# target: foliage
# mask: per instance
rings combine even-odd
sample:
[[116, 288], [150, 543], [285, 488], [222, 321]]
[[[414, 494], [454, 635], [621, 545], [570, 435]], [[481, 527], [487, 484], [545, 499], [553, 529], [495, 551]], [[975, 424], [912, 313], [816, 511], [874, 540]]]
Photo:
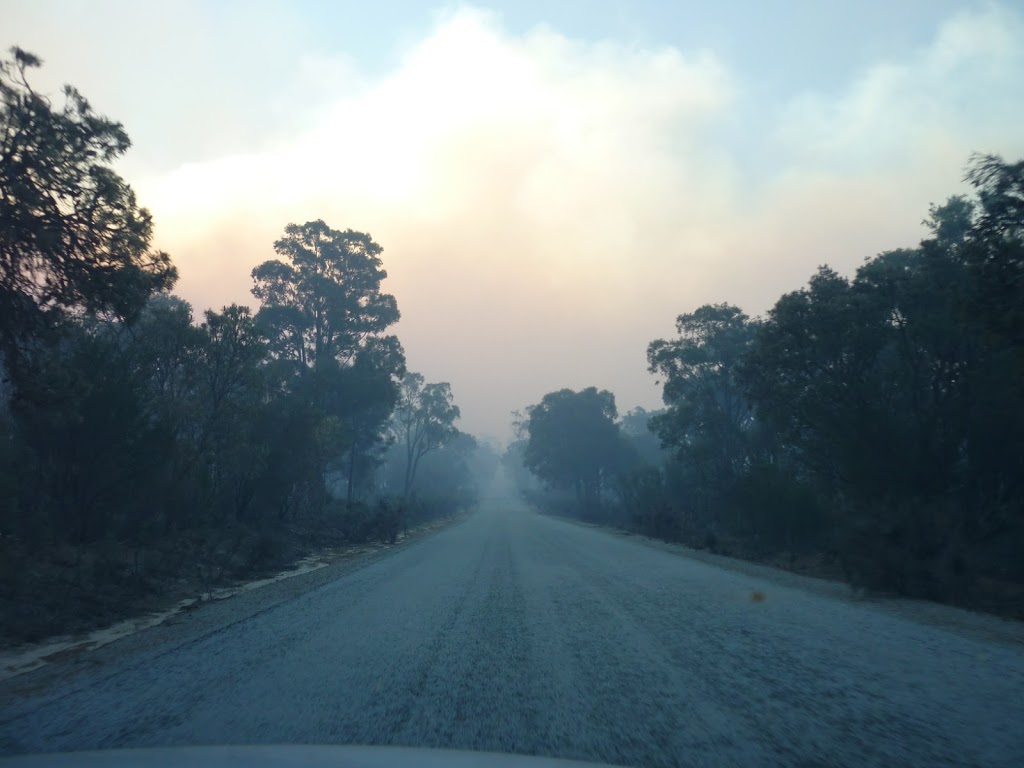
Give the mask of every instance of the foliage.
[[[285, 235], [274, 243], [275, 252], [288, 261], [270, 260], [253, 269], [253, 294], [262, 304], [254, 320], [294, 397], [305, 398], [313, 419], [321, 421], [314, 442], [315, 452], [303, 450], [316, 475], [333, 473], [333, 487], [351, 504], [363, 493], [387, 443], [386, 425], [398, 398], [398, 384], [405, 369], [404, 353], [397, 338], [383, 333], [400, 318], [394, 297], [379, 290], [387, 274], [379, 257], [382, 249], [366, 233], [334, 230], [320, 220], [286, 226]], [[296, 485], [288, 496], [300, 491]]]
[[152, 224], [149, 212], [137, 206], [134, 192], [112, 169], [110, 164], [126, 151], [130, 143], [121, 125], [95, 114], [86, 99], [71, 86], [64, 87], [64, 105], [55, 107], [48, 98], [34, 91], [28, 80], [28, 71], [42, 64], [37, 57], [13, 47], [11, 60], [0, 60], [0, 316], [0, 349], [13, 376], [18, 377], [25, 348], [72, 316], [107, 314], [132, 320], [152, 293], [172, 287], [177, 275], [166, 253], [151, 250]]
[[956, 197], [928, 211], [929, 236], [916, 248], [889, 251], [867, 260], [851, 278], [822, 266], [804, 288], [783, 295], [765, 316], [754, 321], [732, 304], [705, 305], [678, 317], [676, 337], [649, 344], [648, 368], [664, 382], [662, 412], [634, 410], [619, 419], [613, 393], [592, 388], [551, 392], [515, 419], [516, 438], [502, 457], [454, 427], [460, 415], [449, 386], [406, 371], [403, 347], [388, 330], [400, 319], [396, 299], [383, 291], [382, 249], [367, 233], [333, 229], [320, 220], [288, 225], [273, 247], [277, 256], [252, 270], [258, 312], [236, 304], [195, 317], [189, 304], [168, 293], [177, 276], [168, 256], [151, 248], [152, 219], [111, 166], [130, 146], [122, 126], [94, 113], [87, 100], [70, 86], [57, 107], [28, 83], [38, 58], [15, 48], [0, 64], [0, 556], [5, 626], [25, 627], [26, 636], [65, 625], [33, 621], [26, 590], [45, 593], [47, 610], [66, 611], [66, 603], [103, 593], [101, 616], [163, 585], [240, 577], [323, 541], [397, 540], [403, 527], [471, 507], [500, 462], [532, 496], [552, 508], [625, 525], [652, 535], [750, 556], [832, 557], [856, 586], [988, 607], [1000, 585], [1024, 583], [1024, 184], [1024, 164], [976, 155], [965, 176], [976, 194]]
[[615, 421], [617, 414], [614, 395], [607, 391], [590, 387], [578, 392], [565, 389], [545, 395], [539, 403], [528, 408], [527, 439], [524, 454], [525, 465], [542, 480], [554, 487], [573, 491], [578, 509], [585, 516], [592, 516], [597, 513], [614, 474], [629, 463], [627, 443], [623, 439]]
[[429, 453], [448, 445], [461, 434], [453, 424], [460, 416], [460, 409], [455, 405], [449, 382], [426, 383], [422, 374], [407, 371], [401, 382], [398, 402], [394, 412], [391, 430], [394, 438], [404, 449], [404, 474], [402, 486], [402, 496], [407, 498], [412, 491], [421, 460]]
[[739, 363], [752, 342], [755, 327], [738, 308], [723, 304], [701, 307], [692, 313], [678, 316], [676, 325], [679, 337], [670, 341], [658, 340], [651, 343], [648, 349], [649, 370], [663, 376], [666, 410], [651, 420], [651, 428], [661, 439], [663, 446], [673, 449], [678, 460], [689, 468], [707, 497], [706, 505], [721, 497], [743, 471], [749, 458], [746, 442], [746, 434], [752, 418], [751, 410], [737, 379]]
[[663, 463], [668, 457], [659, 438], [651, 429], [652, 420], [663, 415], [665, 410], [649, 411], [639, 406], [632, 409], [621, 417], [619, 421], [620, 433], [630, 446], [630, 452], [633, 456], [634, 463], [638, 466], [657, 466]]
[[[975, 199], [959, 196], [929, 210], [929, 235], [918, 248], [889, 251], [866, 261], [851, 280], [822, 266], [803, 289], [783, 295], [763, 320], [752, 322], [730, 305], [708, 305], [678, 319], [679, 338], [650, 344], [650, 369], [663, 377], [666, 409], [651, 425], [675, 456], [668, 466], [636, 473], [621, 483], [623, 502], [639, 516], [634, 523], [659, 536], [720, 542], [728, 538], [752, 556], [773, 552], [836, 554], [854, 585], [932, 598], [977, 603], [980, 579], [989, 585], [1024, 575], [1004, 537], [1014, 536], [1020, 549], [1024, 503], [1024, 348], [1020, 313], [1024, 241], [1024, 166], [986, 155], [974, 158], [966, 178], [978, 189]], [[669, 475], [684, 478], [673, 492], [666, 491]]]
[[964, 260], [969, 264], [975, 285], [969, 307], [988, 331], [1000, 337], [1003, 342], [1018, 352], [1024, 343], [1024, 160], [1009, 164], [995, 155], [976, 155], [972, 160], [966, 178], [977, 191], [978, 216], [970, 231], [965, 234]]
[[[505, 462], [528, 498], [547, 509], [567, 511], [564, 490], [590, 483], [613, 491], [617, 504], [607, 507], [602, 519], [654, 536], [727, 553], [788, 563], [815, 562], [816, 572], [843, 574], [855, 586], [1024, 614], [1024, 607], [1012, 601], [1024, 579], [1019, 551], [1024, 542], [1024, 359], [1024, 163], [1010, 164], [995, 156], [975, 156], [966, 174], [977, 195], [956, 196], [928, 211], [928, 237], [916, 248], [888, 251], [866, 261], [851, 279], [823, 265], [803, 288], [783, 295], [765, 317], [753, 320], [729, 304], [706, 305], [678, 317], [676, 338], [652, 341], [648, 349], [649, 368], [663, 383], [664, 410], [652, 415], [638, 409], [620, 420], [619, 432], [632, 447], [631, 459], [616, 466], [596, 459], [615, 413], [592, 402], [588, 411], [569, 390], [553, 393], [523, 416], [514, 413], [517, 440], [508, 447]], [[516, 472], [523, 464], [549, 485], [541, 491]], [[662, 451], [652, 447], [645, 425], [660, 439]]]
[[287, 263], [277, 259], [264, 262], [253, 270], [253, 294], [262, 304], [256, 319], [276, 356], [307, 366], [323, 366], [328, 360], [343, 364], [349, 363], [370, 338], [381, 333], [400, 319], [394, 296], [380, 292], [380, 284], [387, 276], [379, 256], [382, 250], [367, 234], [351, 230], [337, 231], [318, 220], [299, 225], [288, 224], [283, 237], [275, 242], [274, 249]]
[[[100, 621], [149, 594], [189, 585], [208, 589], [215, 581], [281, 565], [297, 552], [330, 541], [394, 540], [407, 523], [448, 514], [471, 503], [476, 491], [471, 475], [476, 443], [451, 427], [458, 414], [448, 385], [428, 385], [404, 403], [416, 417], [416, 461], [433, 451], [419, 474], [426, 496], [414, 506], [386, 497], [380, 471], [391, 445], [388, 430], [406, 368], [399, 339], [385, 332], [400, 318], [395, 298], [382, 292], [381, 248], [366, 233], [330, 229], [322, 220], [289, 225], [274, 246], [277, 257], [252, 271], [259, 311], [235, 304], [194, 318], [191, 305], [167, 292], [177, 276], [168, 255], [151, 250], [152, 221], [109, 165], [130, 146], [121, 125], [95, 115], [82, 95], [67, 87], [63, 108], [32, 90], [25, 75], [39, 60], [15, 48], [12, 61], [0, 61], [0, 448], [0, 560], [7, 589], [0, 591], [0, 612], [25, 638], [75, 624], [75, 615]], [[41, 602], [29, 597], [41, 591], [62, 596]], [[24, 606], [42, 604], [39, 619]]]

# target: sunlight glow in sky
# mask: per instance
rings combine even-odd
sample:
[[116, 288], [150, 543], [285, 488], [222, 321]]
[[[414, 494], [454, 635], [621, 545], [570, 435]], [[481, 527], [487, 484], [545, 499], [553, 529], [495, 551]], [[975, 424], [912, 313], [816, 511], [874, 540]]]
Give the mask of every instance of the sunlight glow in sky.
[[878, 251], [917, 244], [928, 205], [960, 191], [963, 166], [973, 150], [1024, 157], [1024, 15], [1015, 3], [911, 2], [887, 12], [885, 3], [820, 4], [795, 1], [768, 17], [761, 4], [729, 2], [715, 12], [697, 4], [563, 4], [554, 12], [532, 3], [430, 9], [418, 3], [380, 4], [363, 19], [358, 4], [13, 2], [5, 10], [4, 38], [43, 57], [42, 85], [53, 92], [61, 81], [77, 85], [100, 111], [124, 122], [135, 146], [120, 168], [156, 217], [158, 246], [170, 252], [182, 275], [177, 291], [198, 310], [250, 299], [250, 269], [273, 255], [272, 243], [288, 222], [323, 218], [333, 227], [366, 230], [380, 243], [403, 318], [397, 329], [412, 368], [432, 380], [451, 380], [466, 431], [506, 438], [509, 411], [537, 401], [547, 390], [594, 385], [615, 391], [620, 408], [658, 406], [659, 393], [644, 361], [648, 341], [672, 334], [675, 315], [725, 300], [758, 315], [783, 293], [800, 287], [821, 262], [848, 273]]

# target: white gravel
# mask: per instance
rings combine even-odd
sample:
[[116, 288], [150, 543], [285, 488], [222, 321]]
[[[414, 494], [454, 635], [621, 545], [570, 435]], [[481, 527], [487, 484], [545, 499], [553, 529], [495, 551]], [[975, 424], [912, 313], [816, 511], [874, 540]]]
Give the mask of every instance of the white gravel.
[[[494, 501], [484, 510], [428, 539], [338, 570], [329, 568], [201, 609], [176, 626], [154, 628], [78, 658], [0, 683], [0, 750], [10, 753], [166, 745], [256, 743], [347, 743], [408, 745], [519, 752], [641, 766], [934, 766], [949, 765], [1016, 766], [1024, 765], [1024, 647], [1014, 625], [979, 616], [978, 626], [1005, 628], [990, 635], [963, 629], [963, 614], [934, 606], [923, 620], [879, 603], [851, 601], [768, 569], [744, 572], [624, 537], [534, 514], [511, 502]], [[938, 609], [950, 622], [933, 620]]]

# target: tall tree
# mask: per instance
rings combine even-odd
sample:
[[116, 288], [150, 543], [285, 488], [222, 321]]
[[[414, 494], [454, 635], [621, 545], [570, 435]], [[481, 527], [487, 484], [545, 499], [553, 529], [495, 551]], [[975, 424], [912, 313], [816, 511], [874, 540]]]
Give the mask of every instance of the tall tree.
[[198, 415], [195, 411], [202, 354], [205, 340], [202, 330], [193, 324], [192, 308], [187, 302], [175, 296], [159, 295], [153, 298], [142, 311], [137, 322], [129, 331], [130, 342], [129, 347], [138, 373], [146, 382], [146, 397], [147, 407], [155, 417], [162, 420], [188, 443], [195, 445], [200, 440]]
[[266, 352], [265, 340], [256, 328], [251, 310], [247, 307], [233, 304], [217, 312], [207, 309], [200, 330], [205, 336], [200, 348], [197, 392], [199, 441], [212, 505], [220, 517], [232, 512], [236, 519], [244, 518], [251, 509], [261, 477], [265, 474], [270, 448], [257, 426], [267, 410], [281, 405], [269, 397], [264, 361]]
[[608, 391], [590, 387], [578, 392], [566, 389], [546, 394], [539, 403], [528, 408], [527, 430], [529, 435], [524, 454], [525, 465], [540, 478], [554, 487], [570, 489], [575, 493], [577, 504], [583, 514], [589, 515], [595, 512], [600, 502], [602, 491], [611, 475], [624, 465], [625, 445], [616, 422], [617, 412], [614, 395]]
[[405, 448], [405, 469], [403, 485], [403, 496], [407, 497], [412, 491], [420, 463], [425, 455], [449, 444], [460, 434], [455, 425], [460, 416], [460, 409], [455, 405], [449, 382], [427, 383], [421, 373], [407, 372], [401, 382], [399, 400], [395, 411], [393, 429], [396, 437]]
[[830, 494], [845, 486], [866, 491], [878, 488], [883, 475], [892, 469], [892, 463], [881, 458], [876, 446], [883, 421], [878, 411], [881, 401], [876, 364], [889, 339], [888, 312], [875, 295], [856, 289], [848, 280], [827, 267], [821, 267], [802, 290], [783, 295], [768, 314], [746, 359], [742, 374], [746, 390], [760, 417], [773, 426], [787, 443], [799, 447], [798, 457]]
[[111, 163], [128, 149], [131, 143], [121, 125], [94, 113], [88, 101], [76, 89], [65, 85], [63, 105], [57, 106], [29, 85], [28, 71], [42, 64], [34, 55], [13, 47], [11, 59], [0, 60], [0, 347], [9, 368], [18, 369], [24, 345], [58, 326], [68, 315], [105, 314], [132, 320], [152, 293], [172, 287], [177, 275], [166, 253], [151, 250], [152, 222], [148, 211], [138, 206], [134, 192], [111, 167]]
[[304, 395], [323, 423], [317, 437], [322, 449], [320, 473], [342, 471], [347, 480], [347, 499], [354, 500], [358, 477], [369, 473], [376, 449], [383, 438], [382, 429], [394, 403], [397, 380], [404, 371], [404, 355], [397, 338], [383, 333], [400, 318], [395, 297], [380, 290], [387, 275], [380, 258], [381, 247], [363, 232], [331, 230], [321, 219], [300, 225], [288, 224], [284, 236], [273, 244], [278, 255], [284, 258], [265, 262], [253, 269], [254, 295], [262, 303], [255, 320], [278, 364], [302, 375], [289, 386]]
[[396, 336], [386, 336], [369, 340], [358, 352], [351, 366], [335, 369], [335, 385], [329, 411], [340, 419], [347, 445], [343, 468], [346, 478], [346, 497], [351, 504], [367, 486], [377, 465], [381, 462], [385, 451], [394, 439], [394, 435], [388, 433], [389, 420], [400, 401], [400, 378], [405, 372], [404, 352]]
[[201, 358], [202, 384], [209, 414], [208, 418], [212, 426], [232, 418], [237, 402], [247, 400], [246, 392], [258, 386], [258, 370], [266, 351], [265, 340], [256, 328], [252, 312], [248, 307], [233, 304], [218, 311], [206, 310], [201, 328], [205, 335], [205, 342], [202, 346]]
[[727, 304], [701, 306], [692, 313], [680, 315], [676, 323], [678, 338], [652, 341], [647, 350], [649, 370], [660, 375], [664, 382], [663, 397], [668, 409], [651, 420], [651, 427], [661, 439], [664, 446], [675, 450], [677, 457], [697, 467], [705, 484], [719, 488], [726, 486], [734, 479], [747, 458], [745, 432], [752, 419], [751, 410], [737, 379], [737, 373], [744, 355], [751, 345], [756, 325], [738, 308]]
[[381, 283], [387, 276], [380, 259], [381, 247], [365, 233], [330, 229], [321, 219], [300, 225], [288, 224], [283, 237], [274, 243], [275, 252], [286, 260], [270, 260], [256, 267], [252, 273], [255, 284], [252, 293], [262, 304], [256, 318], [276, 355], [310, 367], [334, 362], [348, 365], [368, 338], [382, 333], [400, 318], [394, 296], [381, 292]]

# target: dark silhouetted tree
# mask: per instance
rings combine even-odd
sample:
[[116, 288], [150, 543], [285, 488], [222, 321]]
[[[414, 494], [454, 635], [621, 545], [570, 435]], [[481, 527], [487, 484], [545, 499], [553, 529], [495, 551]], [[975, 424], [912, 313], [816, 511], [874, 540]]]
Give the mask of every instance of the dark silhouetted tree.
[[524, 462], [531, 471], [553, 487], [573, 490], [578, 508], [585, 515], [594, 515], [600, 505], [602, 493], [611, 477], [627, 463], [627, 448], [616, 423], [617, 412], [614, 395], [610, 392], [590, 387], [578, 392], [565, 389], [545, 395], [540, 403], [529, 407], [527, 425], [528, 439], [524, 453]]
[[381, 283], [387, 276], [380, 258], [381, 248], [366, 233], [333, 230], [319, 219], [300, 225], [288, 224], [283, 237], [274, 243], [275, 251], [287, 261], [269, 260], [253, 270], [253, 294], [261, 303], [257, 321], [276, 355], [311, 367], [331, 361], [348, 364], [368, 338], [382, 333], [400, 319], [395, 297], [381, 292]]
[[60, 325], [69, 316], [108, 314], [123, 319], [134, 319], [152, 293], [171, 288], [177, 275], [166, 253], [151, 250], [152, 223], [149, 212], [137, 206], [135, 194], [110, 165], [129, 148], [129, 140], [121, 125], [95, 114], [86, 99], [74, 88], [65, 86], [63, 105], [57, 106], [32, 88], [26, 74], [41, 63], [36, 57], [15, 47], [10, 60], [0, 60], [0, 347], [11, 373], [17, 377], [25, 344]]

